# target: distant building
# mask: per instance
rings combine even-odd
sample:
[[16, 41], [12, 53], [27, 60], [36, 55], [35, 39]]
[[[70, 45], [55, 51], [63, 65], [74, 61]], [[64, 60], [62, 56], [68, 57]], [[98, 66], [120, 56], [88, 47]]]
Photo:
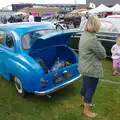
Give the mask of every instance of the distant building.
[[36, 7], [34, 6], [38, 7], [42, 7], [40, 8], [45, 7], [46, 9], [46, 7], [50, 8], [48, 7], [57, 8], [60, 10], [58, 11], [74, 11], [72, 10], [76, 9], [76, 5], [70, 4], [65, 5], [67, 4], [12, 4], [12, 10], [14, 11], [18, 11], [27, 7], [28, 8], [32, 8], [33, 6]]
[[46, 7], [44, 8], [48, 7], [49, 9], [50, 7], [59, 9], [59, 13], [60, 12], [64, 11], [62, 12], [68, 12], [72, 11], [76, 9], [81, 9], [85, 8], [85, 9], [90, 7], [90, 3], [96, 4], [95, 5], [96, 7], [100, 5], [101, 4], [107, 5], [108, 6], [112, 6], [118, 3], [119, 4], [120, 4], [120, 0], [86, 0], [86, 2], [83, 2], [87, 4], [82, 4], [82, 2], [77, 2], [77, 0], [74, 1], [76, 1], [75, 4], [14, 4], [4, 7], [5, 10], [8, 10], [9, 8], [11, 9], [12, 7], [12, 11], [18, 11], [25, 8], [42, 7], [40, 8], [44, 7], [42, 8]]
[[19, 11], [21, 9], [28, 7], [30, 8], [34, 6], [31, 4], [12, 4], [12, 10], [15, 11]]
[[18, 11], [21, 12], [29, 13], [32, 12], [36, 12], [40, 14], [38, 15], [42, 15], [46, 13], [54, 13], [58, 12], [58, 9], [57, 8], [47, 7], [39, 7], [35, 8], [33, 7], [31, 8], [28, 7], [24, 8]]

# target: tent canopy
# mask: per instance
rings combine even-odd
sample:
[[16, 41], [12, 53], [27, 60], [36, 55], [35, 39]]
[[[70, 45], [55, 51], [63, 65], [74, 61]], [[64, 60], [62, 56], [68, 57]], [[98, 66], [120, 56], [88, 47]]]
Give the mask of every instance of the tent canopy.
[[89, 13], [93, 13], [91, 14], [102, 12], [111, 12], [111, 8], [108, 7], [102, 4], [96, 8], [89, 11]]
[[111, 6], [111, 11], [116, 12], [120, 12], [120, 5], [118, 4], [114, 5], [112, 8]]

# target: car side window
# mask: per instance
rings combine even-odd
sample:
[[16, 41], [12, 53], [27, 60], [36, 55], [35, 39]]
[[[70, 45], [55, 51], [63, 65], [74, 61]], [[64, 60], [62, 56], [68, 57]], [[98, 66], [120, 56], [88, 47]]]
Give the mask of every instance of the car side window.
[[14, 48], [14, 40], [13, 36], [9, 33], [6, 33], [6, 46], [9, 48]]
[[4, 38], [5, 32], [4, 31], [0, 31], [0, 44], [4, 45], [3, 44], [4, 42]]

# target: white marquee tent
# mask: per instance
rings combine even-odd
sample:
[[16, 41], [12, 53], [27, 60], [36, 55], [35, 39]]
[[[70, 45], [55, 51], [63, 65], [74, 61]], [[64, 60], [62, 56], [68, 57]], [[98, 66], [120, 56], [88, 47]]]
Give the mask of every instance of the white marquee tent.
[[108, 7], [102, 4], [101, 5], [94, 9], [90, 10], [89, 9], [89, 13], [94, 14], [94, 13], [105, 12], [111, 12], [111, 8]]
[[120, 12], [120, 5], [118, 4], [114, 5], [112, 8], [111, 6], [111, 11], [116, 12]]

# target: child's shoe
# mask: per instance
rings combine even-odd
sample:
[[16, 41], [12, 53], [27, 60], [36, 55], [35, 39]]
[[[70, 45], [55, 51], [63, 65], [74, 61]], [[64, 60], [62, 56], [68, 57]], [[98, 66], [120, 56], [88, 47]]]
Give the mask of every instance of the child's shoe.
[[114, 71], [113, 73], [113, 77], [114, 76], [119, 73], [116, 71]]
[[117, 74], [120, 74], [120, 72], [117, 72]]

